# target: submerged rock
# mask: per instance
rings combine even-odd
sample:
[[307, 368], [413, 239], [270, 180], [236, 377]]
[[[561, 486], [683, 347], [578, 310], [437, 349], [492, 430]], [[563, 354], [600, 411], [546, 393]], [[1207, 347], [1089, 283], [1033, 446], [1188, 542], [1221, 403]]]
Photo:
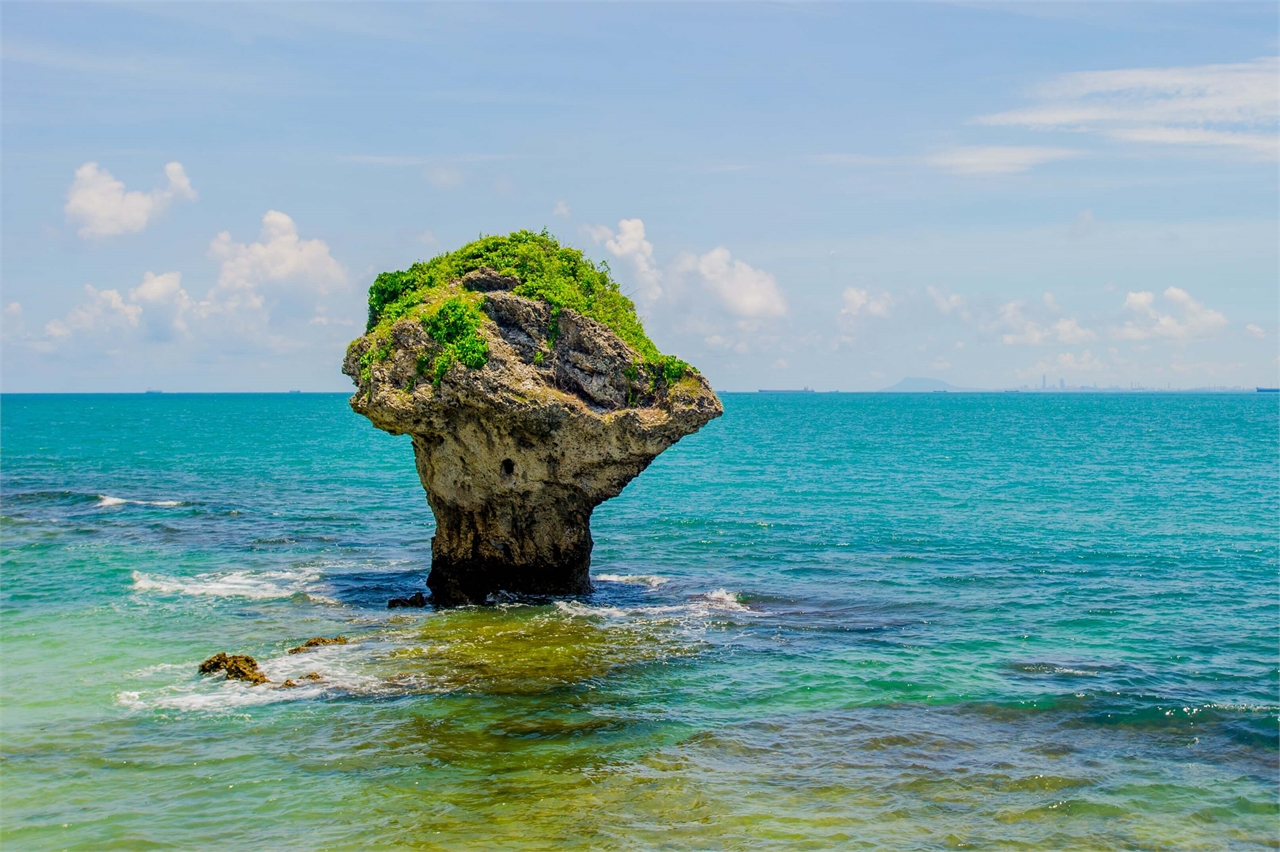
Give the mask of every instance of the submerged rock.
[[227, 678], [245, 681], [253, 685], [270, 682], [261, 672], [255, 659], [247, 655], [229, 655], [224, 652], [220, 652], [202, 662], [199, 667], [199, 673], [203, 675], [225, 671]]
[[422, 592], [418, 592], [407, 598], [393, 598], [388, 601], [387, 609], [404, 608], [424, 608], [427, 604], [427, 600]]
[[[380, 276], [370, 294], [370, 331], [350, 345], [343, 369], [360, 387], [349, 404], [381, 430], [412, 436], [417, 469], [437, 522], [428, 586], [437, 605], [480, 603], [499, 591], [525, 595], [576, 595], [590, 592], [591, 514], [598, 504], [616, 495], [662, 451], [723, 413], [707, 379], [684, 363], [659, 353], [642, 331], [633, 306], [606, 274], [548, 238], [522, 232], [507, 238], [489, 238], [401, 273]], [[464, 268], [487, 251], [516, 253], [513, 269]], [[460, 321], [448, 327], [438, 318], [454, 304]], [[473, 330], [464, 326], [468, 310], [476, 311]], [[544, 268], [569, 269], [557, 280]], [[442, 269], [460, 273], [444, 283]], [[541, 251], [537, 264], [522, 258]], [[550, 305], [547, 291], [562, 303]]]
[[331, 638], [321, 637], [316, 637], [309, 639], [301, 645], [293, 648], [289, 649], [288, 653], [292, 655], [310, 650], [319, 647], [333, 645], [345, 645], [349, 641], [343, 636], [339, 636]]

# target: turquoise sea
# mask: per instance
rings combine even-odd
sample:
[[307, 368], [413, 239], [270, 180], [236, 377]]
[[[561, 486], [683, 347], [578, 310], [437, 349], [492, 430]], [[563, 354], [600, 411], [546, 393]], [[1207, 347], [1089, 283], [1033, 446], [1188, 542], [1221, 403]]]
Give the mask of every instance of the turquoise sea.
[[[0, 844], [5, 850], [290, 849], [766, 850], [891, 849], [1274, 849], [1280, 846], [1280, 561], [1280, 399], [1264, 395], [724, 394], [725, 416], [667, 452], [593, 519], [595, 595], [579, 600], [443, 611], [386, 610], [386, 599], [424, 589], [433, 526], [406, 438], [388, 437], [348, 410], [344, 395], [3, 396]], [[253, 654], [274, 682], [316, 671], [322, 679], [289, 690], [198, 677], [196, 664], [217, 651]], [[351, 643], [290, 656], [301, 639], [341, 634]]]

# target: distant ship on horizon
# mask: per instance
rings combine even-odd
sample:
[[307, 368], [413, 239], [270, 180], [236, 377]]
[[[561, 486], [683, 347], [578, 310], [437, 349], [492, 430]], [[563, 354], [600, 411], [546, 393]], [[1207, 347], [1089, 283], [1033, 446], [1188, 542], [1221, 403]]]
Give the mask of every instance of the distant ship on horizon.
[[813, 389], [806, 387], [799, 389], [759, 389], [757, 393], [786, 393], [790, 394], [801, 393], [816, 393]]

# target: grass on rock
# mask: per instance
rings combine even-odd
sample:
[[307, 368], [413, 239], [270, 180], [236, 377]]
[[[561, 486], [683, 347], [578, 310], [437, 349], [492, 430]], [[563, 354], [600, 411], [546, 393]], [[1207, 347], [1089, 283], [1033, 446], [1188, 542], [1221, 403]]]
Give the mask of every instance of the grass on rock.
[[[455, 360], [475, 369], [484, 365], [488, 357], [488, 346], [481, 332], [483, 294], [464, 291], [451, 283], [468, 273], [486, 267], [520, 281], [513, 294], [542, 301], [553, 307], [548, 346], [553, 347], [558, 333], [557, 320], [561, 310], [569, 309], [601, 322], [638, 353], [642, 362], [660, 373], [670, 386], [676, 384], [691, 367], [676, 357], [663, 355], [645, 334], [633, 302], [623, 294], [604, 263], [597, 266], [576, 249], [561, 245], [552, 235], [523, 230], [504, 236], [483, 237], [458, 249], [412, 265], [408, 270], [381, 273], [370, 286], [367, 332], [382, 340], [395, 322], [408, 316], [420, 317], [430, 336], [445, 349], [422, 373], [429, 373], [437, 383]], [[378, 359], [376, 343], [370, 350], [371, 359]]]

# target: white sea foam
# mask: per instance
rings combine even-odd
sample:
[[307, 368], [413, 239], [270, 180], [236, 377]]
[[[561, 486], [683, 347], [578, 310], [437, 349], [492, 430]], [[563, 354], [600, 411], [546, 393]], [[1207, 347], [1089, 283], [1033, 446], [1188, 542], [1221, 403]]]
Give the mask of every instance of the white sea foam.
[[285, 571], [256, 573], [243, 571], [220, 573], [207, 573], [188, 578], [180, 578], [143, 572], [135, 570], [132, 574], [134, 589], [140, 592], [156, 592], [169, 594], [200, 595], [219, 597], [240, 597], [259, 600], [285, 598], [308, 591], [323, 575], [313, 570], [291, 572]]
[[722, 588], [708, 593], [702, 596], [709, 604], [712, 609], [740, 612], [750, 612], [750, 609], [740, 602], [738, 594]]
[[100, 508], [109, 508], [129, 504], [171, 508], [184, 505], [184, 501], [172, 500], [154, 501], [134, 500], [106, 495], [98, 495], [98, 501], [97, 506]]
[[626, 618], [633, 612], [621, 608], [615, 607], [584, 604], [578, 601], [556, 601], [554, 605], [560, 612], [577, 617], [589, 617]]
[[628, 574], [629, 575], [606, 574], [599, 574], [596, 578], [600, 581], [642, 585], [652, 589], [656, 588], [668, 582], [669, 578], [652, 575]]
[[[403, 688], [381, 678], [358, 673], [352, 664], [355, 658], [367, 655], [367, 649], [361, 649], [358, 642], [343, 646], [328, 646], [297, 655], [284, 655], [259, 661], [259, 669], [272, 682], [253, 686], [218, 676], [197, 678], [151, 691], [122, 691], [116, 695], [117, 704], [135, 710], [172, 710], [184, 712], [224, 713], [272, 703], [312, 699], [335, 694], [377, 695]], [[314, 671], [322, 677], [319, 681], [304, 680], [303, 675]], [[282, 683], [291, 679], [297, 685], [285, 688]], [[196, 671], [193, 665], [179, 667], [192, 672]]]

